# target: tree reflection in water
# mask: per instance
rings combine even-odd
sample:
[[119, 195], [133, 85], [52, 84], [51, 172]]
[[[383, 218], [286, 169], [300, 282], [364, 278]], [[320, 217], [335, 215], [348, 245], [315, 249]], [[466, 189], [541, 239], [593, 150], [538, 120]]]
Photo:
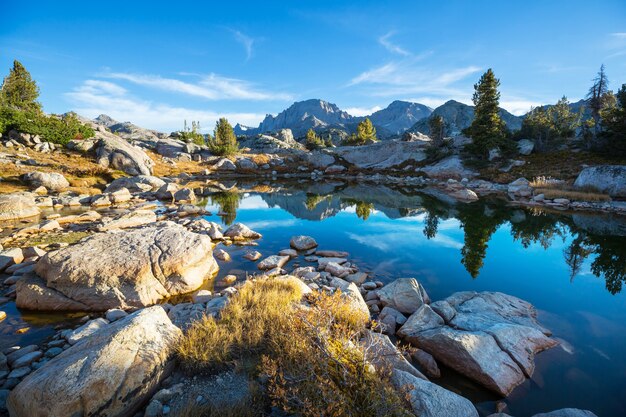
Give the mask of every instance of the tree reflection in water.
[[210, 197], [212, 204], [217, 204], [220, 208], [220, 215], [226, 225], [231, 225], [236, 218], [237, 209], [239, 208], [239, 204], [243, 196], [237, 192], [229, 191], [225, 191], [223, 192], [218, 192], [211, 195]]

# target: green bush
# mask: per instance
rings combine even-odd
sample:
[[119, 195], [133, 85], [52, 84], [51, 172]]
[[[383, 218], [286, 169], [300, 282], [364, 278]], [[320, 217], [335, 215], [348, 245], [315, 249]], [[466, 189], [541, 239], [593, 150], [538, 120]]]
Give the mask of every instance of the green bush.
[[313, 129], [309, 129], [307, 132], [305, 145], [308, 150], [314, 150], [322, 148], [326, 146], [324, 141], [317, 135]]
[[48, 116], [42, 113], [29, 111], [24, 111], [2, 106], [0, 109], [0, 130], [4, 134], [13, 129], [22, 133], [27, 133], [40, 136], [42, 140], [48, 141], [56, 144], [65, 145], [72, 139], [84, 139], [94, 136], [94, 132], [92, 128], [83, 124], [74, 114], [70, 113], [60, 116], [52, 115]]

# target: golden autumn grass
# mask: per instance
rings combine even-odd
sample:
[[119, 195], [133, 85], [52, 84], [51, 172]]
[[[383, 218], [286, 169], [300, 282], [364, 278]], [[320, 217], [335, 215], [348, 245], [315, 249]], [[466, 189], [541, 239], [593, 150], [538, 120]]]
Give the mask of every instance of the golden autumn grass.
[[[301, 304], [302, 284], [294, 278], [260, 278], [246, 282], [231, 299], [218, 320], [207, 317], [191, 326], [178, 346], [178, 355], [184, 368], [192, 372], [212, 372], [226, 368], [244, 370], [254, 376], [265, 376], [265, 403], [251, 408], [273, 405], [289, 413], [305, 416], [408, 416], [406, 405], [390, 384], [388, 373], [375, 371], [365, 359], [365, 349], [359, 341], [369, 321], [368, 315], [349, 307], [339, 292], [333, 295], [314, 293], [307, 296], [308, 304]], [[198, 415], [219, 415], [202, 412]]]
[[30, 149], [17, 150], [10, 148], [0, 148], [0, 152], [26, 159], [33, 159], [38, 162], [38, 166], [22, 165], [17, 165], [13, 163], [0, 164], [0, 193], [5, 193], [28, 190], [28, 186], [20, 180], [20, 176], [31, 171], [52, 172], [58, 172], [63, 174], [70, 184], [69, 190], [82, 194], [97, 194], [111, 181], [124, 175], [123, 173], [105, 168], [97, 164], [94, 159], [88, 156], [65, 150], [52, 153], [43, 153]]

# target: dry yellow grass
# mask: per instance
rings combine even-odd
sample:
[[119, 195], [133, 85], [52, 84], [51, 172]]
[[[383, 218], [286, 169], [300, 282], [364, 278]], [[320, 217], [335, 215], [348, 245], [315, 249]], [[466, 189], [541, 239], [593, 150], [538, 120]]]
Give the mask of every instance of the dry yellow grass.
[[19, 177], [28, 172], [34, 171], [62, 173], [70, 183], [70, 191], [93, 194], [100, 192], [108, 182], [123, 175], [123, 173], [105, 168], [97, 164], [94, 159], [88, 156], [64, 150], [60, 152], [50, 153], [43, 153], [28, 149], [17, 151], [11, 148], [0, 148], [1, 152], [14, 156], [23, 156], [37, 161], [39, 165], [33, 166], [10, 163], [0, 165], [0, 193], [5, 193], [28, 190], [28, 186], [20, 181]]
[[153, 175], [158, 176], [175, 176], [182, 173], [186, 173], [191, 175], [198, 174], [206, 168], [201, 162], [189, 161], [177, 161], [175, 165], [172, 165], [164, 162], [162, 156], [151, 151], [145, 151], [148, 156], [154, 161]]
[[329, 416], [377, 417], [390, 416], [408, 416], [406, 404], [390, 383], [388, 374], [381, 370], [376, 373], [365, 359], [365, 348], [358, 342], [369, 321], [368, 314], [351, 309], [339, 292], [334, 294], [314, 293], [307, 297], [308, 305], [299, 304], [302, 294], [299, 283], [295, 279], [261, 278], [245, 283], [222, 312], [219, 321], [209, 318], [196, 322], [186, 333], [178, 348], [178, 354], [184, 367], [193, 372], [215, 370], [225, 366], [238, 366], [267, 379], [265, 400], [287, 412], [306, 417]]
[[582, 191], [564, 189], [550, 188], [537, 188], [534, 195], [543, 194], [546, 199], [564, 198], [573, 201], [587, 201], [591, 202], [604, 201], [611, 201], [610, 196], [602, 193]]

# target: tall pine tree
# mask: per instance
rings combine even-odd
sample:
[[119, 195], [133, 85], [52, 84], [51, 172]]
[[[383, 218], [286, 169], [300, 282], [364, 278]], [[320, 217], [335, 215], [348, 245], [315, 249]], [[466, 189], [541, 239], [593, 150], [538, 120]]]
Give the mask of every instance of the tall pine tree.
[[439, 115], [433, 115], [429, 120], [429, 124], [430, 136], [432, 140], [432, 145], [435, 147], [440, 147], [443, 145], [445, 130], [445, 125], [443, 117]]
[[609, 81], [605, 71], [605, 66], [602, 64], [599, 71], [593, 80], [593, 84], [590, 88], [586, 97], [588, 101], [587, 101], [594, 123], [594, 134], [597, 135], [601, 129], [601, 112], [606, 106], [609, 99], [609, 91], [608, 89]]
[[17, 110], [41, 113], [41, 105], [37, 100], [39, 93], [39, 88], [29, 73], [19, 61], [14, 60], [13, 68], [10, 70], [9, 75], [5, 77], [0, 91], [0, 105]]
[[499, 114], [499, 104], [500, 94], [498, 90], [500, 82], [495, 76], [492, 69], [488, 69], [481, 77], [478, 83], [474, 85], [475, 91], [473, 97], [473, 101], [475, 108], [474, 119], [472, 123], [464, 132], [472, 139], [472, 143], [467, 148], [468, 152], [478, 159], [487, 159], [489, 154], [489, 150], [495, 148], [504, 148], [506, 144], [506, 126]]

